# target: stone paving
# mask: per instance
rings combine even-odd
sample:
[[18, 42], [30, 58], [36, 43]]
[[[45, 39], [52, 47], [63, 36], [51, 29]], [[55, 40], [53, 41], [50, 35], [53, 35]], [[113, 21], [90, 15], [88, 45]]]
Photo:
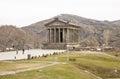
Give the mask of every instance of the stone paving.
[[53, 54], [54, 52], [59, 53], [61, 53], [65, 51], [66, 50], [50, 50], [36, 49], [32, 49], [28, 50], [25, 50], [24, 54], [22, 50], [20, 51], [18, 51], [18, 53], [15, 51], [4, 52], [0, 52], [0, 60], [14, 60], [27, 59], [29, 54], [32, 58], [32, 56], [36, 56], [36, 57], [49, 54]]

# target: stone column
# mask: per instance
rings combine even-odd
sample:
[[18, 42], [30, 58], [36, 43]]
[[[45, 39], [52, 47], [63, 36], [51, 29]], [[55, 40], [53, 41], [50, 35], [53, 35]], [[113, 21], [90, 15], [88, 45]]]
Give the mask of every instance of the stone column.
[[50, 42], [50, 32], [48, 28], [47, 31], [47, 42]]
[[73, 29], [71, 29], [71, 41], [72, 43], [74, 38], [73, 35]]
[[58, 32], [59, 34], [58, 39], [59, 37], [59, 44], [60, 42], [60, 28], [58, 28]]
[[75, 29], [71, 29], [73, 30], [73, 42], [75, 42], [76, 38], [74, 37], [76, 37], [75, 33]]
[[69, 29], [69, 42], [73, 43], [71, 42], [73, 42], [73, 30], [71, 29]]
[[54, 41], [54, 29], [51, 29], [51, 34], [52, 32], [51, 37], [52, 44]]
[[56, 43], [56, 28], [54, 28], [54, 43]]
[[74, 38], [74, 42], [78, 42], [78, 32], [77, 34], [78, 30], [76, 29], [74, 29], [74, 36], [75, 34]]
[[52, 29], [50, 29], [50, 43], [52, 42], [52, 38], [51, 40], [52, 36]]
[[63, 44], [65, 41], [65, 29], [63, 27]]
[[69, 32], [69, 28], [67, 28], [67, 33], [66, 38], [67, 36], [67, 41], [65, 42], [69, 43], [69, 35], [70, 37]]
[[74, 42], [77, 42], [78, 38], [77, 29], [75, 29], [74, 33], [75, 31], [75, 37]]

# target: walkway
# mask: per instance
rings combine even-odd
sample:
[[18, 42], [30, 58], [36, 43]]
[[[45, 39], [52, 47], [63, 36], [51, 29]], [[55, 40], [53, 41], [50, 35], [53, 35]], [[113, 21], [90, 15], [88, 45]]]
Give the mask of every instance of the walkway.
[[37, 57], [48, 54], [53, 54], [54, 52], [59, 53], [66, 51], [64, 50], [49, 50], [45, 49], [47, 50], [39, 49], [33, 49], [29, 50], [25, 50], [24, 54], [22, 51], [18, 51], [18, 53], [17, 55], [16, 51], [4, 52], [0, 52], [0, 60], [14, 60], [27, 59], [29, 54], [30, 55], [32, 56], [30, 57], [35, 56]]

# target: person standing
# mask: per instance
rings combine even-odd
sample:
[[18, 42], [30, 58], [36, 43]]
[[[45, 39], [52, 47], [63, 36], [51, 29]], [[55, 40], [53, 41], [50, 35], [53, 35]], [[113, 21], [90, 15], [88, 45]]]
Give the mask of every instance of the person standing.
[[18, 54], [18, 49], [16, 49], [16, 54]]
[[25, 49], [23, 48], [22, 50], [24, 55]]

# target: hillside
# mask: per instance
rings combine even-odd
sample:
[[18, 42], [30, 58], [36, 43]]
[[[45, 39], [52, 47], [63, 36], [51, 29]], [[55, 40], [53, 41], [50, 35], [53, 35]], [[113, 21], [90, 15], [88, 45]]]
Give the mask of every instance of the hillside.
[[63, 14], [56, 16], [52, 18], [38, 22], [24, 27], [21, 29], [25, 29], [33, 32], [38, 34], [40, 36], [41, 40], [41, 42], [45, 41], [46, 40], [45, 36], [46, 38], [45, 26], [43, 25], [49, 22], [55, 18], [56, 17], [61, 20], [68, 21], [73, 24], [76, 25], [80, 26], [81, 27], [80, 34], [80, 38], [81, 46], [101, 46], [102, 44], [106, 44], [106, 46], [111, 46], [120, 47], [120, 31], [119, 33], [120, 29], [120, 25], [119, 27], [120, 21], [101, 21], [85, 18], [79, 16], [68, 14]]
[[10, 25], [4, 25], [0, 27], [0, 51], [6, 51], [6, 48], [14, 48], [15, 51], [17, 49], [20, 50], [18, 49], [29, 48], [27, 47], [32, 48], [38, 48], [39, 46], [39, 37], [34, 33], [30, 31], [21, 29], [22, 28], [18, 28], [14, 26]]
[[112, 24], [119, 25], [120, 27], [120, 20], [116, 20], [118, 21], [113, 21]]

